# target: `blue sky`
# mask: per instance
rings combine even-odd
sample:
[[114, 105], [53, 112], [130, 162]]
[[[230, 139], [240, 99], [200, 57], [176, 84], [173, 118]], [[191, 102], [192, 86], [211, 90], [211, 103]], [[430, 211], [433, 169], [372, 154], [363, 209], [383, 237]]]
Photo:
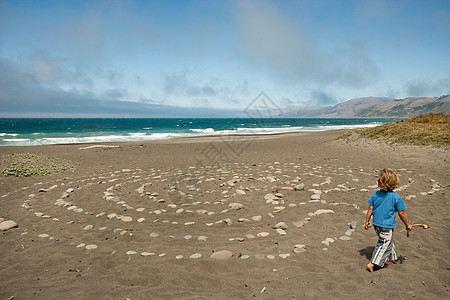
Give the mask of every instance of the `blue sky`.
[[[450, 93], [450, 0], [430, 0], [386, 1], [382, 0], [252, 1], [111, 1], [10, 1], [0, 0], [0, 116], [165, 116], [162, 111], [177, 107], [202, 108], [203, 112], [210, 110], [213, 116], [227, 109], [242, 110], [263, 90], [284, 112], [297, 107], [312, 108], [336, 104], [354, 98], [370, 96], [400, 97], [437, 96]], [[177, 109], [177, 115], [183, 115], [183, 110]]]

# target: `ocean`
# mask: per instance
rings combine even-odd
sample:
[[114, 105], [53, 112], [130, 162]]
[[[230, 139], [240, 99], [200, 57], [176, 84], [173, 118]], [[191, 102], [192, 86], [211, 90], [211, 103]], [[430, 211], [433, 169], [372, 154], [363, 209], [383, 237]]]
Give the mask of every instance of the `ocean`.
[[342, 129], [352, 129], [364, 127], [374, 127], [389, 122], [397, 121], [398, 119], [309, 119], [287, 118], [265, 118], [261, 119], [247, 118], [222, 119], [218, 118], [172, 118], [162, 119], [154, 118], [150, 119], [140, 118], [19, 118], [15, 119], [0, 119], [0, 146], [21, 146], [55, 144], [116, 142], [125, 141], [154, 140], [213, 135], [246, 134], [266, 134], [307, 131], [318, 131]]

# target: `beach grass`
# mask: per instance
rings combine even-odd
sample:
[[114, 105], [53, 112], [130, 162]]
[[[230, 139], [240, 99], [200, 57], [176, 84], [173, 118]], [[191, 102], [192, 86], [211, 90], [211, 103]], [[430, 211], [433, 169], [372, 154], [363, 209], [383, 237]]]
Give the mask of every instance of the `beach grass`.
[[345, 133], [338, 137], [338, 139], [348, 139], [355, 134], [359, 137], [373, 139], [384, 140], [389, 143], [394, 144], [420, 145], [437, 147], [441, 148], [450, 149], [450, 114], [441, 114], [431, 113], [426, 115], [421, 115], [413, 118], [385, 124], [376, 127], [356, 129]]
[[15, 153], [1, 156], [0, 165], [2, 168], [2, 173], [6, 176], [26, 177], [36, 175], [43, 176], [52, 173], [61, 173], [76, 166], [76, 164], [68, 160], [59, 159], [37, 154], [29, 153]]

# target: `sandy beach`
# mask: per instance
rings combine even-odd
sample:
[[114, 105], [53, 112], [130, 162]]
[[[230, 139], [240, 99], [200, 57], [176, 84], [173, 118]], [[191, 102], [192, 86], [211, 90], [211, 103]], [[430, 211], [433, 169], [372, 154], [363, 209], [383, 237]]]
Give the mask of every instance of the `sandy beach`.
[[[351, 142], [336, 139], [344, 130], [255, 136], [224, 136], [102, 144], [85, 144], [13, 147], [0, 147], [0, 155], [27, 152], [70, 160], [78, 164], [75, 169], [40, 177], [0, 177], [0, 217], [17, 223], [18, 227], [0, 232], [0, 299], [196, 299], [340, 299], [389, 298], [442, 299], [450, 297], [450, 249], [449, 220], [450, 152], [430, 147], [391, 146], [381, 142], [362, 140]], [[368, 198], [377, 190], [377, 171], [387, 167], [394, 169], [400, 177], [400, 187], [397, 192], [404, 200], [411, 223], [426, 223], [429, 229], [415, 227], [410, 236], [399, 232], [404, 227], [398, 217], [395, 238], [400, 258], [397, 262], [371, 274], [364, 269], [378, 240], [374, 230], [363, 230]], [[278, 190], [274, 187], [290, 187], [295, 190]]]

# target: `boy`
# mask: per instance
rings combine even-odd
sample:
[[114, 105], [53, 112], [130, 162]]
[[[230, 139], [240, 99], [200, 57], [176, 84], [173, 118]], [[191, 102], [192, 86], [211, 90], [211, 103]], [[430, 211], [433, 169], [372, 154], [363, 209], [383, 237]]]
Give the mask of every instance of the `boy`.
[[369, 272], [373, 272], [375, 264], [381, 268], [385, 264], [392, 264], [394, 260], [397, 260], [397, 253], [394, 241], [393, 232], [396, 227], [395, 218], [396, 211], [408, 231], [413, 229], [409, 222], [405, 212], [406, 207], [401, 197], [392, 190], [399, 186], [399, 177], [392, 169], [384, 169], [379, 173], [378, 185], [381, 189], [373, 194], [371, 198], [368, 200], [369, 206], [366, 216], [365, 229], [369, 229], [369, 222], [372, 215], [374, 228], [378, 236], [378, 241], [371, 258], [370, 263], [365, 266]]

